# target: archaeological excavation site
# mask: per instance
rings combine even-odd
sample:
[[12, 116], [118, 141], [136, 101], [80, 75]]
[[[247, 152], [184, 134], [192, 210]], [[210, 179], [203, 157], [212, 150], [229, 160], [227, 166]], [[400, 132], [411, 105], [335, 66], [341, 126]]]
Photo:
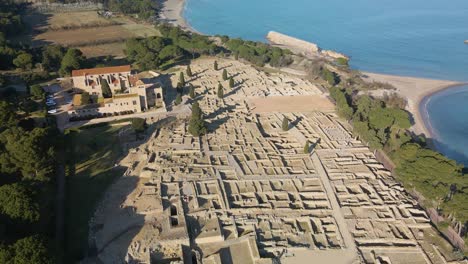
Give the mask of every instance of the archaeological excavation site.
[[[202, 58], [191, 62], [192, 77], [186, 77], [186, 81], [196, 89], [194, 98], [184, 97], [183, 106], [190, 110], [190, 101], [198, 101], [206, 124], [207, 132], [198, 137], [189, 133], [190, 111], [181, 111], [177, 116], [156, 121], [161, 122], [144, 143], [131, 149], [119, 163], [128, 169], [106, 192], [89, 224], [89, 244], [95, 253], [92, 258], [99, 263], [189, 263], [196, 264], [337, 263], [375, 263], [398, 264], [449, 263], [453, 261], [445, 253], [450, 246], [432, 225], [426, 213], [376, 157], [369, 147], [352, 134], [352, 126], [338, 116], [332, 103], [320, 85], [299, 76], [277, 72], [265, 72], [235, 60], [218, 59], [219, 69], [213, 69], [214, 58]], [[233, 87], [221, 76], [224, 69], [234, 81]], [[179, 71], [170, 78], [172, 88], [177, 86]], [[185, 71], [186, 66], [180, 66], [179, 72]], [[224, 92], [223, 96], [219, 95], [221, 85]]]

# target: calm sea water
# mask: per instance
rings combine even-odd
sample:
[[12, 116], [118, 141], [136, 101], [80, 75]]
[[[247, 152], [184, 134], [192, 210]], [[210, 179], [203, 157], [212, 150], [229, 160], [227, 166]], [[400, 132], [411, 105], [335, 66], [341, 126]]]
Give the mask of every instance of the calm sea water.
[[442, 91], [427, 98], [421, 103], [421, 112], [425, 115], [430, 117], [425, 120], [432, 132], [435, 136], [435, 146], [439, 149], [446, 155], [468, 166], [468, 85], [457, 87]]
[[[391, 74], [455, 80], [468, 81], [468, 45], [463, 43], [468, 37], [468, 0], [355, 0], [351, 1], [339, 0], [213, 0], [187, 0], [184, 15], [190, 25], [200, 32], [208, 34], [224, 34], [245, 39], [265, 41], [265, 37], [269, 30], [273, 30], [313, 42], [325, 49], [333, 49], [351, 56], [351, 66], [360, 70]], [[448, 147], [440, 147], [441, 151], [450, 155], [448, 149], [462, 146], [468, 150], [468, 130], [462, 130], [458, 123], [449, 123], [448, 120], [458, 120], [464, 124], [468, 123], [468, 102], [447, 95], [447, 99], [442, 100], [443, 106], [429, 104], [431, 108], [429, 118], [443, 145]], [[468, 91], [463, 92], [465, 100]], [[449, 112], [449, 108], [458, 110]], [[457, 159], [467, 163], [466, 159]], [[445, 93], [437, 96], [445, 97]], [[457, 138], [456, 142], [450, 139]]]

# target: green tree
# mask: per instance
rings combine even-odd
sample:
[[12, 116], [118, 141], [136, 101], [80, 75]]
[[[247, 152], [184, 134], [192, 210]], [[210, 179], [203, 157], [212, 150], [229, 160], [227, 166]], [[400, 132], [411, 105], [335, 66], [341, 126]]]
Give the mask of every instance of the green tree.
[[172, 45], [168, 45], [161, 49], [161, 50], [158, 54], [159, 59], [164, 62], [172, 59], [175, 59], [183, 55], [183, 51], [180, 47]]
[[186, 84], [184, 74], [183, 72], [180, 72], [179, 77], [179, 82], [182, 86], [183, 88]]
[[191, 119], [189, 123], [188, 131], [194, 136], [199, 136], [205, 134], [206, 134], [207, 130], [206, 127], [205, 122], [203, 119], [203, 113], [201, 110], [198, 102], [194, 102], [192, 106], [192, 114]]
[[194, 99], [196, 96], [195, 91], [195, 87], [191, 84], [190, 83], [190, 87], [189, 94], [190, 98]]
[[49, 45], [47, 46], [46, 46], [42, 53], [42, 64], [45, 69], [50, 71], [59, 69], [61, 65], [61, 62], [65, 53], [65, 48], [62, 47], [58, 45]]
[[221, 83], [218, 84], [217, 94], [218, 98], [222, 99], [224, 96], [224, 89]]
[[310, 142], [307, 140], [304, 146], [304, 147], [303, 151], [304, 149], [304, 154], [309, 154], [310, 148]]
[[45, 93], [42, 87], [41, 86], [36, 84], [37, 85], [32, 85], [30, 88], [30, 92], [33, 97], [37, 99], [43, 98], [45, 94]]
[[15, 66], [24, 70], [27, 69], [31, 69], [33, 64], [33, 59], [31, 54], [25, 52], [21, 52], [13, 61], [13, 63]]
[[91, 98], [89, 93], [87, 92], [83, 92], [81, 95], [81, 105], [86, 105], [91, 103]]
[[12, 172], [19, 171], [24, 178], [44, 181], [48, 181], [52, 175], [56, 159], [55, 150], [55, 143], [54, 139], [58, 136], [52, 128], [36, 128], [28, 132], [18, 127], [11, 127], [0, 134], [0, 145], [2, 148], [0, 155], [0, 170], [4, 172]]
[[6, 101], [2, 100], [0, 100], [0, 128], [12, 125], [16, 123], [17, 116], [12, 105]]
[[190, 65], [189, 64], [186, 70], [186, 73], [188, 77], [192, 77], [193, 76]]
[[102, 94], [104, 98], [111, 98], [112, 96], [112, 92], [108, 83], [106, 79], [101, 79], [101, 86]]
[[144, 130], [146, 129], [146, 120], [142, 118], [132, 118], [131, 122], [132, 126], [132, 127], [136, 133], [140, 133], [145, 131]]
[[284, 131], [288, 131], [289, 129], [289, 121], [287, 117], [284, 117], [282, 123], [282, 130]]
[[334, 72], [331, 71], [326, 68], [323, 68], [322, 71], [322, 78], [326, 80], [329, 84], [333, 86], [339, 83], [339, 79], [338, 75]]
[[178, 105], [182, 103], [182, 97], [180, 93], [177, 93], [177, 95], [174, 103], [176, 104], [174, 105]]
[[225, 80], [225, 82], [228, 78], [227, 70], [225, 69], [223, 69], [222, 76], [223, 80]]
[[39, 264], [48, 264], [54, 263], [52, 255], [49, 251], [45, 242], [40, 236], [36, 235], [21, 239], [15, 242], [12, 247], [14, 256], [12, 263], [17, 264], [32, 264], [30, 263]]
[[218, 71], [218, 65], [217, 61], [214, 61], [214, 70], [217, 71]]
[[233, 77], [230, 77], [229, 80], [229, 87], [232, 88], [236, 85], [235, 84]]
[[82, 66], [84, 62], [84, 58], [82, 53], [79, 49], [71, 48], [67, 50], [67, 51], [63, 57], [61, 64], [60, 71], [59, 71], [62, 76], [69, 76], [72, 70], [80, 69]]
[[9, 247], [8, 246], [1, 243], [0, 244], [0, 263], [12, 263], [14, 255], [13, 250]]
[[33, 200], [33, 190], [29, 188], [24, 184], [20, 183], [14, 183], [12, 184], [7, 184], [0, 187], [0, 213], [7, 216], [15, 221], [20, 221], [24, 223], [29, 223], [38, 222], [40, 215], [40, 211], [39, 206], [37, 202]]

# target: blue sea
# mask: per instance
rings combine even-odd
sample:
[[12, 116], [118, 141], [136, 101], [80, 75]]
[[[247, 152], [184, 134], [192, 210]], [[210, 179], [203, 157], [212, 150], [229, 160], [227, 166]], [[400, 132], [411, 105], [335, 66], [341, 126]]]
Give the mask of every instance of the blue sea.
[[426, 123], [431, 132], [435, 137], [434, 143], [437, 149], [443, 150], [444, 154], [464, 164], [468, 165], [468, 105], [468, 85], [465, 85], [444, 90], [426, 98], [423, 101], [420, 106], [422, 114], [428, 116]]
[[[264, 41], [268, 31], [273, 30], [316, 43], [324, 49], [333, 49], [351, 56], [351, 66], [359, 70], [390, 74], [462, 81], [468, 81], [468, 45], [463, 43], [468, 37], [468, 0], [355, 0], [351, 1], [333, 0], [187, 0], [184, 15], [188, 23], [199, 32], [207, 34], [222, 34], [252, 40]], [[438, 149], [443, 153], [468, 165], [468, 132], [467, 128], [468, 118], [468, 89], [461, 89], [455, 97], [447, 91], [433, 96], [435, 99], [428, 104], [430, 122], [439, 142]]]

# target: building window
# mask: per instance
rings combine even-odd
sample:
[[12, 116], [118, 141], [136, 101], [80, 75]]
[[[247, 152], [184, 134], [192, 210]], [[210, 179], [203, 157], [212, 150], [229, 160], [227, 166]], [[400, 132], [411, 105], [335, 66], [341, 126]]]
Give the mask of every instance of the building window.
[[133, 105], [137, 105], [137, 101], [135, 100], [133, 100]]

